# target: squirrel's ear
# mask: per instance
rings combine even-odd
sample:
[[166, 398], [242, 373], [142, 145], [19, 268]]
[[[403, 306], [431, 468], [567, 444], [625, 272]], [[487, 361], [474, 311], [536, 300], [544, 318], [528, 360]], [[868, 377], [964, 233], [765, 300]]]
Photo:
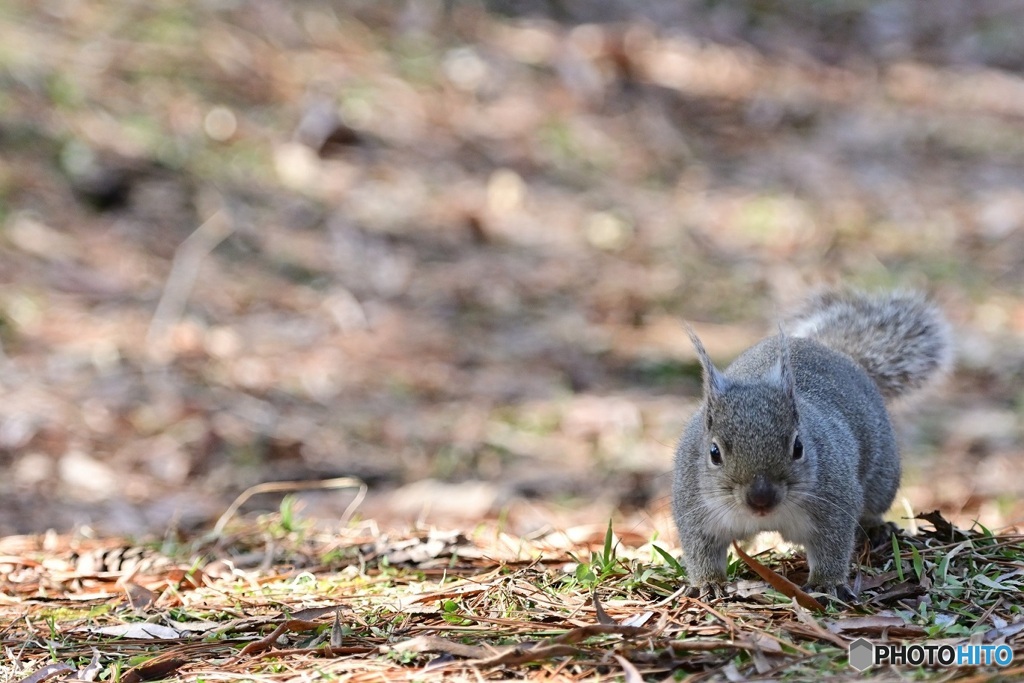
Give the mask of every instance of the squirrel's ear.
[[795, 381], [792, 370], [789, 339], [780, 325], [779, 332], [779, 356], [776, 370], [780, 384], [783, 389], [788, 396], [795, 401]]
[[712, 399], [724, 393], [727, 387], [727, 382], [725, 377], [714, 365], [710, 359], [702, 343], [690, 325], [686, 323], [686, 328], [694, 347], [703, 370], [703, 383], [704, 393], [707, 398]]

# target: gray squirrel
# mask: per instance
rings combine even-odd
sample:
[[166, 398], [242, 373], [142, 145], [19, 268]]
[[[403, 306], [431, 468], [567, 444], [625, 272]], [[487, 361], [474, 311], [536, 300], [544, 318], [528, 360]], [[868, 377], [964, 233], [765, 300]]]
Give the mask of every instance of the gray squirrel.
[[741, 354], [723, 373], [714, 366], [694, 331], [688, 330], [703, 370], [703, 402], [682, 435], [674, 460], [673, 514], [680, 535], [691, 594], [721, 596], [726, 579], [727, 549], [732, 541], [746, 539], [761, 531], [774, 531], [806, 548], [810, 589], [848, 600], [854, 598], [847, 581], [858, 529], [868, 534], [883, 527], [882, 517], [894, 499], [900, 481], [900, 460], [886, 402], [907, 395], [947, 369], [953, 357], [949, 326], [940, 311], [919, 294], [904, 292], [870, 295], [854, 291], [829, 290], [814, 296], [791, 324], [791, 331], [764, 339]]

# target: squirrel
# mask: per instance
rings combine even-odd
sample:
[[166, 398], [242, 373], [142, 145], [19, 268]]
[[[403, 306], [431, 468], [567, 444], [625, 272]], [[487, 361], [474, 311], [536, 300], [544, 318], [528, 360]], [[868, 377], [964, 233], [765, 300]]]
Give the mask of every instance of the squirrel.
[[871, 538], [872, 530], [886, 529], [882, 519], [895, 497], [901, 474], [900, 458], [886, 403], [913, 392], [948, 369], [952, 360], [951, 329], [941, 312], [918, 293], [900, 292], [872, 295], [856, 291], [828, 290], [815, 295], [794, 319], [791, 331], [764, 339], [741, 354], [724, 372], [715, 367], [693, 329], [687, 328], [702, 368], [703, 401], [682, 435], [675, 456], [672, 512], [680, 535], [690, 595], [724, 596], [728, 545], [763, 531], [778, 531], [787, 540], [805, 547], [809, 569], [807, 589], [848, 601], [855, 598], [847, 582], [858, 528]]

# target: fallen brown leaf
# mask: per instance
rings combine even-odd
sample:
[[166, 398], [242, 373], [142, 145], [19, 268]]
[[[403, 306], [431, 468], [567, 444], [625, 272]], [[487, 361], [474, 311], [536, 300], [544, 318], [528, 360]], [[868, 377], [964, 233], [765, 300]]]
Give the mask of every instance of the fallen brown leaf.
[[788, 597], [795, 599], [804, 608], [821, 612], [825, 612], [825, 607], [818, 601], [792, 582], [766, 567], [748, 554], [740, 547], [738, 543], [734, 542], [733, 547], [741, 559], [764, 580], [774, 588]]
[[19, 683], [40, 683], [56, 676], [75, 671], [75, 669], [66, 663], [55, 663], [43, 667], [32, 674], [16, 682]]
[[121, 679], [122, 683], [139, 683], [143, 681], [156, 680], [165, 678], [189, 662], [189, 660], [174, 656], [164, 656], [152, 659], [125, 672]]

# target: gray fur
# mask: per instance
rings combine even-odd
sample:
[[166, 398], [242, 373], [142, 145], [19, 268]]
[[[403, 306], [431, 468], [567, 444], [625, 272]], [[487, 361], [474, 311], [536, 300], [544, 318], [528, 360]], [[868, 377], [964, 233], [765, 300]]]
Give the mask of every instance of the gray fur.
[[[845, 589], [857, 530], [879, 526], [899, 487], [900, 460], [884, 397], [897, 397], [921, 385], [950, 364], [949, 330], [941, 314], [921, 297], [913, 294], [870, 295], [832, 292], [819, 295], [797, 320], [793, 338], [777, 335], [764, 340], [741, 354], [723, 373], [714, 366], [696, 335], [690, 331], [704, 373], [704, 400], [684, 432], [676, 452], [673, 509], [691, 585], [702, 591], [718, 592], [724, 581], [728, 543], [771, 529], [807, 549], [811, 587], [833, 593]], [[762, 492], [766, 478], [779, 502], [759, 515], [754, 506], [762, 503], [751, 491], [756, 478]], [[802, 442], [802, 457], [794, 459], [796, 437]], [[711, 455], [713, 447], [722, 458], [719, 465]]]
[[845, 353], [857, 361], [874, 380], [885, 399], [894, 399], [923, 386], [932, 378], [947, 371], [952, 362], [952, 346], [949, 326], [940, 312], [920, 294], [912, 292], [896, 292], [874, 296], [859, 292], [828, 290], [814, 296], [793, 323], [793, 335], [814, 339], [835, 350]]

